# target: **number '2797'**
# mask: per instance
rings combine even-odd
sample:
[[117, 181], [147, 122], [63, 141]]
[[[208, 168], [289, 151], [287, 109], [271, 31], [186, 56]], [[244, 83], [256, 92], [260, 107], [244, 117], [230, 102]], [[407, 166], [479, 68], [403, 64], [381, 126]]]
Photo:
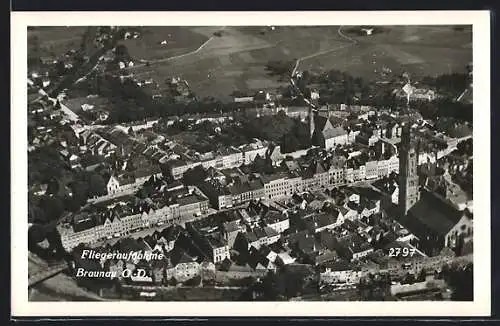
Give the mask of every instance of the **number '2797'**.
[[393, 248], [389, 248], [389, 257], [400, 257], [398, 256], [407, 257], [411, 257], [415, 254], [416, 250], [415, 248], [411, 248], [405, 247], [403, 248], [397, 247]]

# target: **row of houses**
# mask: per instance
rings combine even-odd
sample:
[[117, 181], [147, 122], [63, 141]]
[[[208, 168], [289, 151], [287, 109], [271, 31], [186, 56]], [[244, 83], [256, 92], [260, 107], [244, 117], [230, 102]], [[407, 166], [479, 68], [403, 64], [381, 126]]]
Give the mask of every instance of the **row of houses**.
[[118, 238], [144, 228], [149, 228], [156, 225], [180, 223], [198, 218], [207, 212], [209, 208], [208, 198], [197, 188], [193, 188], [188, 193], [169, 201], [162, 201], [152, 202], [150, 199], [147, 204], [141, 204], [118, 202], [107, 206], [101, 205], [97, 208], [90, 209], [90, 211], [85, 211], [74, 217], [72, 223], [58, 226], [63, 246], [68, 251], [82, 243], [87, 244], [92, 244], [104, 240], [114, 238]]
[[[202, 156], [197, 160], [190, 160], [188, 156], [183, 153], [177, 159], [166, 162], [170, 169], [170, 173], [174, 179], [180, 179], [186, 171], [193, 168], [201, 165], [203, 168], [207, 169], [211, 167], [218, 169], [226, 169], [240, 166], [244, 164], [249, 164], [254, 161], [257, 156], [264, 157], [269, 150], [267, 144], [259, 141], [258, 143], [244, 145], [238, 148], [234, 147], [229, 147], [216, 153], [208, 153]], [[187, 159], [182, 159], [183, 157]]]
[[287, 170], [268, 174], [255, 175], [244, 180], [236, 178], [228, 186], [215, 177], [208, 177], [200, 186], [208, 197], [213, 207], [219, 209], [232, 207], [250, 201], [259, 199], [269, 201], [273, 201], [292, 196], [295, 193], [325, 189], [347, 184], [362, 180], [370, 180], [383, 178], [399, 171], [399, 161], [397, 156], [392, 156], [386, 160], [369, 161], [364, 164], [357, 165], [348, 160], [337, 164], [332, 164], [328, 169], [324, 163], [314, 162], [305, 167], [301, 167], [289, 161], [285, 164]]

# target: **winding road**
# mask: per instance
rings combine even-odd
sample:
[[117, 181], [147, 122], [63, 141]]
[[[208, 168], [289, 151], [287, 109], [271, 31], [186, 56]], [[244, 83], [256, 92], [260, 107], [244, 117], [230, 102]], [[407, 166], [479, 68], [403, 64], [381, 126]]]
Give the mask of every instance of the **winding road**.
[[344, 34], [342, 31], [343, 26], [342, 27], [341, 25], [337, 31], [338, 35], [342, 38], [349, 41], [351, 43], [321, 51], [299, 58], [296, 62], [293, 70], [292, 71], [292, 77], [294, 76], [301, 62], [304, 60], [310, 59], [317, 56], [325, 54], [345, 48], [354, 45], [358, 43], [358, 41]]
[[[211, 36], [211, 37], [197, 48], [198, 49], [183, 54], [170, 57], [162, 58], [163, 59], [152, 60], [148, 61], [148, 64], [153, 64], [165, 62], [177, 59], [198, 53], [200, 51], [214, 39], [217, 37], [215, 36]], [[141, 63], [128, 68], [126, 69], [131, 70], [138, 68], [143, 67], [147, 65], [146, 63]], [[227, 28], [225, 26], [220, 29], [220, 31], [222, 31]]]

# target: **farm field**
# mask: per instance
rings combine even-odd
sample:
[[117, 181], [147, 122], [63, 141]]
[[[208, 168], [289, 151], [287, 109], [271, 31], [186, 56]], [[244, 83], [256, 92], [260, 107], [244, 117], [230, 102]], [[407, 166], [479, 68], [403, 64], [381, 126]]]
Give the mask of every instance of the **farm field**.
[[376, 80], [380, 75], [383, 68], [389, 68], [394, 76], [407, 72], [412, 76], [434, 76], [452, 72], [465, 72], [467, 64], [472, 61], [472, 51], [465, 49], [455, 49], [413, 45], [371, 44], [365, 44], [361, 43], [309, 59], [303, 60], [299, 66], [299, 70], [322, 71], [333, 69], [350, 72], [349, 74], [366, 78], [370, 80]]
[[[155, 40], [149, 53], [149, 58], [153, 59], [148, 67], [140, 64], [132, 68], [131, 72], [139, 79], [153, 78], [161, 85], [167, 78], [178, 76], [187, 80], [191, 88], [199, 98], [210, 96], [225, 101], [231, 100], [230, 94], [236, 90], [246, 93], [287, 85], [287, 81], [279, 81], [276, 77], [270, 76], [266, 70], [266, 64], [271, 61], [281, 61], [292, 62], [299, 58], [304, 58], [300, 63], [298, 70], [322, 71], [336, 69], [373, 80], [378, 79], [383, 68], [389, 68], [394, 76], [406, 71], [419, 76], [465, 71], [465, 65], [472, 61], [472, 53], [471, 49], [472, 35], [470, 28], [458, 31], [449, 26], [397, 26], [385, 27], [385, 33], [362, 37], [347, 34], [347, 36], [357, 40], [357, 44], [338, 34], [339, 26], [279, 26], [275, 28], [257, 26], [237, 27], [154, 27], [150, 33], [160, 33], [162, 37], [152, 35], [148, 36]], [[185, 40], [170, 43], [171, 47], [167, 45], [164, 50], [154, 50], [158, 42], [168, 30], [172, 39], [181, 39], [173, 33], [181, 35], [198, 35]], [[133, 57], [136, 49], [127, 46]], [[215, 31], [221, 31], [221, 36], [213, 36]]]
[[192, 51], [208, 40], [209, 37], [199, 33], [194, 32], [186, 28], [175, 26], [157, 26], [153, 27], [145, 27], [133, 28], [141, 34], [138, 38], [132, 38], [120, 41], [120, 43], [126, 46], [130, 55], [136, 60], [152, 61], [185, 53]]
[[[149, 66], [139, 65], [130, 69], [137, 79], [153, 78], [160, 84], [170, 77], [178, 76], [187, 80], [192, 90], [201, 98], [209, 96], [223, 100], [231, 100], [230, 94], [234, 91], [251, 92], [264, 89], [270, 89], [285, 85], [287, 81], [278, 81], [276, 77], [271, 77], [266, 70], [266, 64], [270, 61], [293, 61], [299, 57], [341, 45], [346, 44], [345, 40], [338, 35], [336, 27], [327, 26], [323, 27], [289, 27], [285, 26], [272, 30], [266, 27], [225, 27], [221, 28], [207, 27], [185, 27], [198, 34], [211, 35], [207, 42], [198, 51], [199, 43], [194, 52], [161, 59], [156, 62], [152, 61]], [[221, 31], [221, 37], [212, 36], [214, 31]], [[264, 28], [266, 33], [261, 34]]]
[[433, 76], [451, 72], [465, 72], [467, 64], [472, 61], [472, 32], [470, 28], [463, 31], [457, 31], [449, 26], [385, 26], [386, 32], [362, 37], [345, 34], [359, 42], [352, 46], [304, 60], [299, 64], [299, 69], [320, 71], [330, 69], [335, 69], [348, 72], [353, 75], [377, 80], [383, 68], [389, 68], [393, 75], [399, 75], [403, 72], [408, 72], [412, 75], [417, 76], [429, 75]]
[[[339, 33], [339, 26], [278, 26], [274, 28], [266, 26], [236, 26], [230, 27], [210, 26], [156, 26], [131, 28], [140, 32], [140, 37], [121, 41], [125, 45], [136, 64], [128, 70], [138, 79], [143, 80], [153, 78], [157, 84], [156, 88], [158, 92], [166, 87], [165, 80], [177, 76], [187, 80], [190, 87], [199, 98], [212, 97], [225, 101], [232, 101], [230, 94], [237, 90], [246, 93], [253, 93], [259, 90], [272, 89], [287, 85], [287, 80], [280, 81], [277, 77], [269, 75], [266, 66], [270, 61], [294, 62], [301, 57], [298, 69], [318, 72], [335, 69], [373, 80], [379, 80], [382, 69], [392, 71], [392, 77], [408, 71], [413, 76], [431, 75], [465, 71], [465, 65], [472, 61], [472, 32], [470, 27], [459, 30], [450, 26], [386, 26], [383, 33], [366, 36], [359, 36], [349, 33], [347, 27], [343, 28], [344, 34]], [[58, 56], [71, 49], [79, 47], [87, 27], [36, 27], [28, 29], [29, 56]], [[349, 38], [355, 39], [357, 43], [353, 43]], [[213, 34], [220, 31], [219, 36]]]
[[435, 26], [431, 25], [421, 26], [414, 26], [410, 25], [402, 26], [394, 25], [396, 26], [384, 26], [384, 32], [366, 37], [353, 36], [353, 35], [346, 33], [345, 34], [360, 41], [365, 41], [370, 43], [387, 44], [415, 44], [425, 46], [431, 46], [455, 48], [459, 48], [467, 44], [472, 44], [472, 30], [471, 26], [465, 27], [463, 31], [454, 30], [453, 26]]
[[88, 27], [82, 26], [63, 27], [57, 26], [43, 26], [39, 27], [35, 27], [28, 29], [28, 53], [35, 56], [37, 48], [40, 56], [59, 56], [71, 49], [78, 49], [81, 43], [83, 35]]
[[[59, 59], [70, 50], [76, 50], [80, 49], [84, 40], [84, 34], [92, 35], [96, 32], [96, 27], [78, 26], [40, 26], [38, 27], [30, 27], [27, 32], [28, 38], [27, 42], [28, 48], [28, 66], [30, 70], [44, 67], [40, 62], [40, 58], [46, 57], [52, 59]], [[85, 44], [85, 54], [91, 56], [97, 49], [96, 45], [92, 42], [93, 38], [88, 38]]]

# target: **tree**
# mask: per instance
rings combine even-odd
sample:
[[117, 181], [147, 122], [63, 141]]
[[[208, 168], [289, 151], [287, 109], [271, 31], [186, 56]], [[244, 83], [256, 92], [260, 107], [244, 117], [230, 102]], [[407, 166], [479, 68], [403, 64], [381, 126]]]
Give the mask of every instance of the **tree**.
[[184, 281], [184, 285], [189, 286], [194, 286], [192, 287], [199, 286], [201, 283], [201, 276], [198, 275], [193, 278], [188, 280], [185, 283]]
[[28, 153], [28, 164], [29, 168], [28, 171], [29, 183], [32, 184], [42, 183], [46, 182], [50, 178], [60, 179], [61, 175], [65, 168], [58, 152], [56, 148], [47, 146], [41, 147], [32, 152]]
[[45, 214], [47, 221], [48, 222], [59, 219], [62, 215], [64, 211], [64, 204], [60, 197], [54, 196], [48, 197], [50, 196], [44, 196], [40, 201], [40, 207]]
[[415, 283], [416, 280], [414, 275], [409, 273], [408, 272], [405, 276], [404, 281], [404, 283], [408, 284], [412, 284]]
[[89, 188], [88, 190], [89, 196], [101, 196], [106, 194], [107, 190], [105, 182], [101, 175], [100, 175], [96, 173], [91, 173], [89, 177]]
[[86, 203], [88, 198], [89, 198], [89, 185], [86, 181], [80, 180], [78, 180], [71, 185], [73, 196], [72, 200], [74, 205], [82, 206]]
[[28, 221], [34, 223], [40, 223], [42, 224], [47, 222], [47, 218], [45, 212], [41, 209], [39, 205], [39, 201], [34, 198], [29, 193], [28, 208]]
[[59, 77], [64, 75], [66, 72], [66, 70], [64, 62], [60, 61], [58, 61], [54, 66], [52, 72], [51, 70], [51, 75], [55, 77]]
[[292, 71], [295, 64], [295, 61], [270, 61], [266, 66], [266, 70], [268, 71], [270, 75], [275, 76], [281, 77], [281, 78], [290, 76]]
[[277, 276], [273, 273], [272, 272], [268, 272], [264, 278], [263, 278], [261, 283], [258, 284], [258, 291], [263, 293], [262, 300], [267, 301], [276, 301], [279, 295], [277, 288], [277, 284], [278, 280]]
[[120, 44], [115, 47], [115, 57], [117, 61], [126, 61], [130, 60], [131, 57], [130, 56], [128, 50], [126, 46], [122, 44]]
[[183, 175], [183, 183], [186, 185], [196, 185], [203, 181], [207, 176], [207, 171], [200, 165], [186, 171]]
[[293, 133], [290, 133], [282, 137], [280, 149], [282, 154], [289, 153], [296, 151], [300, 145], [298, 140]]
[[141, 199], [144, 199], [148, 197], [148, 195], [147, 190], [143, 187], [142, 187], [136, 192], [136, 196]]
[[28, 231], [28, 240], [34, 244], [42, 242], [45, 238], [46, 237], [46, 233], [43, 227], [35, 224], [30, 227]]
[[473, 267], [472, 263], [468, 265], [463, 267], [457, 266], [453, 268], [448, 269], [444, 275], [444, 280], [448, 283], [452, 290], [452, 300], [461, 301], [469, 301], [473, 300]]
[[422, 282], [426, 280], [426, 273], [425, 269], [422, 269], [418, 275], [417, 280], [417, 282]]

